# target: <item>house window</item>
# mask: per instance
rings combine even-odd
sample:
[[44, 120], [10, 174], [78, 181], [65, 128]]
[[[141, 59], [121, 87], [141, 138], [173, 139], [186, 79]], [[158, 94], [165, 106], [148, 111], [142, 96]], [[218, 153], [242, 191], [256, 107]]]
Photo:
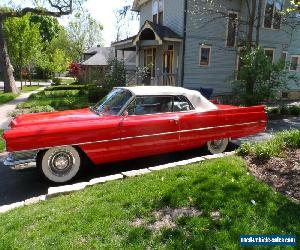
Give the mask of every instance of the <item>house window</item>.
[[199, 58], [200, 58], [199, 62], [200, 66], [209, 66], [210, 64], [211, 51], [211, 47], [206, 45], [201, 45], [200, 48], [200, 53]]
[[238, 22], [237, 24], [238, 14], [236, 13], [232, 12], [228, 14], [228, 20], [227, 33], [226, 46], [229, 47], [235, 47], [236, 43], [237, 33]]
[[290, 71], [296, 71], [298, 70], [299, 58], [300, 56], [291, 56]]
[[153, 20], [154, 23], [157, 24], [163, 25], [163, 17], [164, 5], [164, 1], [162, 0], [153, 0], [152, 6]]
[[287, 52], [283, 51], [281, 55], [281, 60], [285, 62], [286, 62], [287, 58]]
[[275, 49], [269, 48], [271, 49], [267, 48], [265, 50], [264, 48], [265, 55], [271, 60], [269, 61], [273, 63], [274, 61], [274, 53]]
[[283, 1], [285, 0], [266, 0], [265, 12], [264, 21], [264, 26], [265, 28], [280, 29], [281, 23], [281, 12], [283, 8]]

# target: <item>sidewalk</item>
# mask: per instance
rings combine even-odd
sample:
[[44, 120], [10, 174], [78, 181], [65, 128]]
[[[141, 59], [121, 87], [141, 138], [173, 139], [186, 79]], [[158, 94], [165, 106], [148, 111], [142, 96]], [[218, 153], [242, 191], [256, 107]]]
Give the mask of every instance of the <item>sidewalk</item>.
[[0, 129], [7, 129], [9, 124], [11, 120], [11, 117], [9, 117], [9, 113], [15, 110], [16, 106], [20, 103], [25, 102], [31, 94], [36, 93], [44, 89], [44, 87], [43, 87], [39, 89], [31, 92], [23, 93], [15, 99], [5, 104], [1, 105], [0, 106]]

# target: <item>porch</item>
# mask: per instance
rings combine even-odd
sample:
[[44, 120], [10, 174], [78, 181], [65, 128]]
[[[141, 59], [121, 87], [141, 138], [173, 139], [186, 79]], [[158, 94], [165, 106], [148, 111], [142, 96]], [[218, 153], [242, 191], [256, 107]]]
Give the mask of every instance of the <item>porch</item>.
[[182, 51], [182, 38], [177, 34], [165, 26], [155, 24], [147, 20], [136, 36], [112, 44], [115, 48], [115, 49], [123, 52], [127, 50], [136, 51], [136, 71], [134, 79], [130, 80], [130, 85], [156, 85], [179, 86], [180, 78], [180, 63]]

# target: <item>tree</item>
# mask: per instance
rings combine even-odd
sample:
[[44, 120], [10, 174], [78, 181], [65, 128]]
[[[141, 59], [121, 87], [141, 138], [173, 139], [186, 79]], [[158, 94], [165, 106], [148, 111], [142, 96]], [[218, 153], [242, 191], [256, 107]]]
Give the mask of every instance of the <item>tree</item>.
[[31, 14], [27, 14], [19, 18], [10, 18], [4, 22], [4, 30], [8, 47], [8, 52], [10, 56], [11, 61], [14, 66], [14, 68], [18, 70], [22, 83], [22, 73], [25, 68], [30, 71], [31, 65], [35, 64], [38, 60], [42, 47], [42, 43], [39, 31], [39, 25], [35, 24], [31, 24], [30, 19]]
[[49, 16], [43, 16], [35, 15], [31, 15], [30, 17], [30, 21], [31, 23], [39, 25], [39, 29], [42, 40], [45, 44], [50, 43], [55, 37], [56, 39], [59, 34], [61, 28], [62, 28], [59, 23], [57, 19], [57, 18]]
[[238, 72], [238, 76], [239, 80], [233, 82], [234, 89], [234, 93], [239, 97], [244, 104], [249, 105], [254, 105], [264, 101], [268, 101], [275, 98], [276, 94], [280, 91], [286, 89], [289, 82], [293, 82], [297, 83], [299, 79], [296, 75], [290, 74], [286, 62], [281, 60], [275, 63], [272, 62], [261, 47], [255, 48], [249, 48], [243, 52], [242, 63], [243, 61], [243, 66]]
[[68, 15], [72, 13], [74, 7], [80, 5], [83, 0], [63, 0], [65, 1], [57, 0], [33, 0], [33, 7], [21, 7], [1, 8], [0, 11], [0, 62], [1, 70], [3, 74], [4, 82], [4, 91], [9, 92], [18, 93], [18, 89], [16, 85], [13, 73], [14, 71], [10, 59], [7, 48], [7, 44], [6, 37], [4, 31], [4, 22], [11, 18], [19, 18], [24, 16], [29, 13], [42, 16], [49, 16], [60, 17], [64, 15]]
[[126, 86], [126, 68], [124, 64], [124, 61], [119, 61], [118, 59], [114, 58], [108, 60], [108, 65], [110, 69], [107, 73], [105, 77], [105, 83], [103, 87], [107, 89], [111, 89], [118, 86]]
[[71, 20], [67, 28], [68, 33], [73, 47], [73, 50], [76, 55], [76, 60], [78, 61], [85, 50], [94, 46], [102, 44], [102, 37], [101, 33], [104, 27], [96, 21], [87, 11], [80, 11], [82, 12], [77, 12]]

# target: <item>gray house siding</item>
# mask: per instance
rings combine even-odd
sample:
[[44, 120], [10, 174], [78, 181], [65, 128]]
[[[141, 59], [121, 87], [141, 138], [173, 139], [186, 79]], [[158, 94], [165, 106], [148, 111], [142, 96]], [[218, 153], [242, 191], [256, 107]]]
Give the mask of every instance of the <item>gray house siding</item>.
[[[164, 25], [168, 27], [178, 34], [183, 36], [183, 30], [184, 8], [184, 1], [182, 0], [164, 0]], [[140, 28], [144, 24], [146, 20], [148, 20], [152, 21], [153, 17], [152, 16], [152, 0], [150, 0], [141, 8], [140, 17]]]
[[[188, 5], [187, 28], [184, 73], [185, 71], [183, 85], [188, 88], [199, 89], [202, 87], [207, 88], [213, 88], [215, 94], [228, 93], [232, 90], [230, 80], [234, 79], [234, 71], [236, 67], [236, 48], [226, 48], [225, 45], [226, 40], [227, 20], [226, 18], [214, 13], [206, 13], [201, 10], [206, 6], [201, 0], [193, 1], [190, 0]], [[199, 65], [199, 61], [200, 45], [203, 44], [211, 46], [211, 60], [209, 66], [205, 67]], [[236, 0], [234, 1], [226, 1], [227, 5], [219, 10], [223, 12], [240, 10], [240, 0]]]
[[[213, 12], [204, 12], [206, 3], [200, 0], [189, 0], [188, 5], [187, 28], [184, 73], [183, 85], [188, 88], [199, 89], [200, 87], [213, 88], [216, 95], [229, 93], [233, 90], [230, 81], [234, 80], [234, 73], [237, 68], [238, 48], [226, 48], [225, 44], [226, 40], [227, 24], [227, 18]], [[291, 40], [291, 30], [286, 26], [282, 26], [282, 30], [273, 30], [262, 27], [260, 30], [260, 45], [265, 48], [275, 48], [275, 61], [279, 60], [283, 51], [287, 51], [288, 55], [287, 60], [289, 61], [291, 55], [300, 55], [300, 31], [294, 33]], [[247, 20], [247, 8], [244, 1], [237, 0], [229, 1], [224, 0], [218, 4], [220, 12], [234, 11], [239, 13], [239, 17], [243, 20]], [[208, 67], [199, 66], [199, 53], [201, 43], [211, 46], [211, 61]], [[249, 26], [241, 24], [238, 31], [238, 40], [244, 40]], [[299, 89], [299, 86], [290, 83], [289, 88], [293, 90]], [[265, 0], [263, 1], [262, 22], [263, 24]], [[300, 66], [297, 73], [300, 77]], [[254, 40], [256, 35], [254, 30]]]

